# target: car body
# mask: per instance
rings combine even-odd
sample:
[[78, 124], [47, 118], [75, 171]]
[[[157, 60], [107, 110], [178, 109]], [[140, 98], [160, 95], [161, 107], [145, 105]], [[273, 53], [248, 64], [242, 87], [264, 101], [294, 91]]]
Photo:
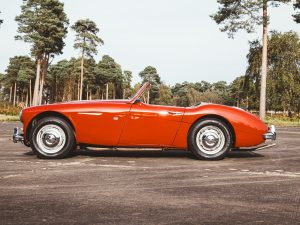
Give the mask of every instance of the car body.
[[[226, 128], [223, 133], [222, 127], [212, 129], [215, 125], [205, 125], [209, 129], [204, 129], [201, 137], [208, 149], [210, 145], [215, 145], [220, 138], [226, 139], [227, 132], [230, 137], [230, 145], [226, 151], [230, 148], [235, 148], [256, 146], [262, 143], [267, 139], [276, 139], [276, 134], [273, 126], [271, 130], [256, 116], [239, 108], [214, 104], [200, 104], [188, 107], [182, 107], [155, 105], [143, 103], [140, 99], [144, 92], [152, 86], [148, 83], [145, 83], [133, 98], [126, 100], [101, 100], [77, 101], [30, 107], [23, 110], [20, 117], [23, 124], [23, 134], [19, 134], [16, 129], [13, 138], [15, 142], [22, 141], [27, 145], [33, 147], [31, 142], [36, 142], [38, 137], [32, 137], [35, 126], [39, 121], [49, 117], [59, 118], [68, 124], [74, 135], [74, 146], [81, 145], [87, 146], [114, 147], [127, 147], [177, 149], [189, 149], [191, 143], [189, 143], [189, 137], [192, 127], [203, 121], [216, 121]], [[53, 131], [50, 125], [39, 133], [41, 139], [40, 143], [45, 143], [47, 148], [50, 146], [55, 138], [61, 140], [59, 127], [60, 123]], [[206, 158], [223, 158], [224, 154], [220, 157], [203, 157]], [[69, 138], [64, 133], [63, 138]], [[48, 136], [42, 133], [47, 131]], [[41, 157], [39, 151], [35, 151]], [[44, 141], [48, 137], [48, 142]], [[52, 158], [48, 154], [47, 158]]]

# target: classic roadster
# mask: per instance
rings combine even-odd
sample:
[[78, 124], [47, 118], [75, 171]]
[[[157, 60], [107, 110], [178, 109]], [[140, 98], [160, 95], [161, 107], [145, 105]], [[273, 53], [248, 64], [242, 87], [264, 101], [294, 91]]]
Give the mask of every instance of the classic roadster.
[[275, 126], [268, 128], [259, 118], [239, 108], [221, 105], [200, 103], [189, 107], [177, 107], [146, 104], [142, 100], [143, 93], [149, 89], [151, 85], [145, 82], [135, 96], [127, 100], [105, 100], [77, 101], [45, 105], [26, 108], [20, 112], [20, 119], [23, 124], [23, 133], [19, 133], [18, 127], [14, 129], [13, 142], [21, 142], [30, 147], [38, 157], [50, 159], [66, 157], [69, 153], [79, 145], [88, 147], [95, 146], [101, 147], [128, 148], [136, 147], [143, 148], [182, 149], [191, 151], [198, 159], [222, 159], [233, 148], [256, 146], [268, 139], [276, 140]]

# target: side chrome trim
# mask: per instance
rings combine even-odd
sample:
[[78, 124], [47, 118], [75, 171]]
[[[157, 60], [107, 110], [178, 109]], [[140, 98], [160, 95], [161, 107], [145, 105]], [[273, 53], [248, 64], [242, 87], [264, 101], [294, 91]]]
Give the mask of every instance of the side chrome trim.
[[92, 115], [99, 116], [103, 114], [104, 113], [91, 113], [85, 112], [87, 113], [79, 113], [77, 114], [86, 115]]

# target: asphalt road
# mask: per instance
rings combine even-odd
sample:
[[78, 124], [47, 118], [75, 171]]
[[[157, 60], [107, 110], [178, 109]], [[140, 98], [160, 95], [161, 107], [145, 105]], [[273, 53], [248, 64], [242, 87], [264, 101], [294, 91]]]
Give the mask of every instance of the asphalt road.
[[253, 152], [234, 151], [222, 161], [208, 161], [196, 160], [189, 152], [181, 151], [156, 151], [128, 150], [124, 151], [108, 150], [79, 150], [69, 158], [60, 160], [41, 160], [31, 153], [31, 149], [19, 144], [15, 144], [10, 141], [12, 129], [17, 123], [0, 123], [0, 224], [140, 224], [273, 224], [300, 224], [300, 128], [278, 128], [278, 138], [276, 147]]

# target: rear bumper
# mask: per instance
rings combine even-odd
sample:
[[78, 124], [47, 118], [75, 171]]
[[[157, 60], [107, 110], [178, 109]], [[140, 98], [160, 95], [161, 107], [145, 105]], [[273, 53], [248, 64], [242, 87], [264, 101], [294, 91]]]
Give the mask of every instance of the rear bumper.
[[13, 138], [12, 139], [14, 143], [20, 142], [24, 143], [24, 136], [23, 132], [19, 132], [19, 129], [18, 128], [14, 128], [13, 134]]
[[263, 135], [264, 140], [276, 140], [276, 130], [274, 125], [272, 125], [268, 128], [268, 132], [264, 134]]

